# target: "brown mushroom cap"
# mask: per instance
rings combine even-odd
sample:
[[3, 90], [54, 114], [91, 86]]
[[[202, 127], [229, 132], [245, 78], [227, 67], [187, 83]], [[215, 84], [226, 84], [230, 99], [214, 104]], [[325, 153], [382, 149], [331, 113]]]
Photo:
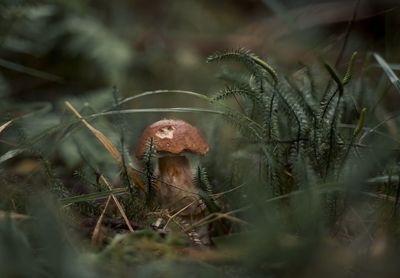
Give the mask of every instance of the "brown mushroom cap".
[[141, 160], [146, 150], [148, 140], [153, 137], [155, 145], [156, 151], [160, 153], [168, 153], [178, 155], [184, 152], [189, 152], [203, 155], [207, 152], [209, 148], [208, 144], [197, 128], [182, 120], [176, 120], [164, 119], [154, 123], [145, 129], [140, 139], [135, 152], [137, 158]]

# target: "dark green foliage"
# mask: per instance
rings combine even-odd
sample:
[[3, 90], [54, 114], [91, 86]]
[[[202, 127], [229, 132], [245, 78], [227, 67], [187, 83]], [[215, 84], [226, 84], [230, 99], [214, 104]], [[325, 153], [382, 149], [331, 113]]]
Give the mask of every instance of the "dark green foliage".
[[218, 212], [222, 209], [218, 206], [216, 200], [213, 195], [213, 191], [212, 186], [209, 181], [207, 175], [205, 168], [204, 168], [199, 165], [195, 174], [193, 181], [195, 185], [199, 190], [201, 199], [204, 203], [209, 211], [209, 212], [213, 213], [214, 212]]
[[250, 72], [255, 75], [256, 81], [258, 85], [262, 87], [262, 82], [266, 80], [263, 79], [268, 75], [272, 78], [272, 84], [278, 84], [278, 78], [277, 74], [273, 68], [269, 64], [262, 60], [254, 54], [247, 50], [242, 48], [237, 50], [228, 51], [212, 55], [207, 58], [207, 62], [223, 61], [228, 60], [240, 61], [242, 63], [247, 66]]
[[[51, 201], [49, 197], [42, 196], [35, 200], [31, 200], [28, 212], [30, 216], [26, 219], [19, 220], [12, 217], [12, 215], [0, 218], [0, 277], [93, 277], [91, 273], [90, 266], [76, 251], [78, 251], [70, 244], [71, 232], [67, 233], [65, 225], [60, 221], [59, 208]], [[72, 263], [75, 267], [70, 267]]]
[[156, 182], [154, 170], [155, 165], [154, 162], [156, 154], [154, 139], [153, 137], [152, 137], [148, 140], [146, 149], [143, 158], [143, 179], [145, 183], [147, 190], [147, 200], [147, 204], [149, 204], [154, 201], [154, 199], [156, 192], [156, 187], [155, 182]]
[[66, 197], [68, 193], [67, 192], [60, 178], [56, 177], [55, 170], [53, 169], [50, 161], [46, 159], [42, 159], [42, 164], [43, 162], [45, 172], [48, 178], [49, 186], [50, 187], [52, 187], [52, 190], [57, 196], [62, 197]]
[[[250, 73], [246, 83], [243, 79], [244, 73], [237, 80], [234, 74], [223, 74], [224, 79], [229, 81], [234, 85], [227, 85], [226, 89], [214, 96], [213, 100], [224, 100], [230, 97], [240, 96], [243, 100], [240, 105], [245, 107], [244, 111], [253, 111], [249, 113], [234, 112], [230, 108], [226, 108], [228, 120], [238, 126], [245, 139], [261, 147], [262, 158], [265, 162], [264, 169], [265, 184], [274, 192], [279, 195], [288, 193], [296, 189], [302, 188], [305, 184], [316, 185], [319, 180], [339, 179], [341, 168], [351, 151], [354, 141], [342, 134], [339, 128], [344, 110], [349, 108], [344, 100], [345, 86], [350, 82], [355, 58], [355, 54], [351, 58], [343, 80], [339, 76], [334, 69], [325, 62], [325, 67], [328, 75], [334, 82], [328, 81], [328, 86], [324, 93], [322, 88], [316, 88], [310, 69], [305, 67], [303, 71], [303, 78], [309, 81], [308, 87], [300, 86], [289, 76], [278, 76], [272, 67], [250, 52], [242, 49], [210, 56], [209, 61], [217, 61], [232, 60], [245, 65]], [[302, 171], [297, 171], [299, 158], [308, 170]], [[320, 103], [316, 105], [319, 97]]]
[[[135, 192], [134, 191], [134, 186], [133, 181], [132, 181], [128, 171], [128, 161], [125, 149], [125, 134], [124, 130], [126, 129], [126, 123], [125, 119], [122, 114], [120, 115], [116, 114], [116, 122], [119, 126], [120, 140], [120, 146], [121, 146], [120, 150], [122, 161], [122, 177], [124, 184], [126, 184], [128, 188], [131, 195], [131, 198], [134, 199]], [[117, 109], [119, 109], [118, 104], [120, 100], [118, 96], [119, 91], [115, 86], [112, 91], [113, 94], [114, 104]]]

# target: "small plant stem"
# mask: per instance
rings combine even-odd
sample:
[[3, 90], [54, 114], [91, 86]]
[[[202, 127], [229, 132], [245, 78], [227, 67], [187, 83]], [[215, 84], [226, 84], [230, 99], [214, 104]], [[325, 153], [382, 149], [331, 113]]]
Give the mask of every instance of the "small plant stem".
[[[134, 232], [134, 230], [131, 225], [129, 220], [128, 217], [127, 217], [123, 207], [114, 194], [110, 193], [112, 194], [110, 195], [114, 201], [117, 207], [125, 221], [127, 226], [130, 231], [130, 232]], [[101, 175], [100, 178], [101, 181], [106, 185], [109, 190], [113, 190], [112, 189], [110, 185], [103, 175]]]
[[104, 207], [100, 216], [99, 217], [95, 227], [92, 234], [91, 243], [92, 248], [95, 248], [98, 242], [98, 239], [101, 227], [101, 224], [103, 220], [104, 216], [105, 213], [108, 208], [109, 204], [111, 200], [111, 196], [109, 196]]

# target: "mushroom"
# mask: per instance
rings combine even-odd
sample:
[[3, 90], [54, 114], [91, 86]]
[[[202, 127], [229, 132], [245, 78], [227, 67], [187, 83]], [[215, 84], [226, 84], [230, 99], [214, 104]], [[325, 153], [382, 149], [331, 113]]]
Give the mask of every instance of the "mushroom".
[[[165, 119], [156, 122], [146, 128], [141, 137], [135, 151], [136, 157], [141, 160], [147, 148], [147, 142], [153, 138], [158, 160], [158, 180], [157, 184], [158, 190], [158, 194], [161, 206], [170, 210], [174, 213], [179, 211], [179, 215], [182, 220], [191, 224], [203, 217], [205, 212], [205, 207], [199, 196], [198, 191], [193, 183], [192, 174], [192, 169], [188, 157], [191, 155], [205, 155], [209, 148], [208, 144], [197, 128], [182, 120], [177, 120]], [[205, 233], [203, 228], [202, 233]]]

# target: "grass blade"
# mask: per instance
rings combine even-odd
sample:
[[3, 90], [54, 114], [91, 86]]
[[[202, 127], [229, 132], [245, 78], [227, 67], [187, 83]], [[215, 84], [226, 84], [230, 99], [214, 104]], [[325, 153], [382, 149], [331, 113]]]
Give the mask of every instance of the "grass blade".
[[15, 150], [11, 150], [0, 156], [0, 164], [26, 151], [26, 149], [13, 149]]
[[70, 102], [66, 101], [65, 104], [78, 118], [82, 120], [83, 124], [92, 132], [103, 145], [106, 149], [113, 157], [119, 164], [123, 161], [119, 152], [109, 139], [102, 133], [87, 122], [80, 114], [71, 104]]
[[[98, 130], [89, 124], [71, 104], [70, 102], [66, 101], [65, 104], [79, 119], [81, 119], [84, 124], [98, 139], [117, 162], [121, 164], [122, 160], [121, 156], [119, 152], [109, 139], [102, 133]], [[128, 227], [131, 232], [134, 231], [126, 215], [123, 207], [114, 194], [110, 195], [118, 208]], [[106, 185], [109, 190], [113, 190], [110, 185], [103, 175], [100, 176], [100, 181]]]
[[98, 220], [92, 234], [91, 241], [92, 248], [94, 248], [97, 244], [99, 240], [99, 237], [101, 228], [101, 224], [104, 217], [104, 215], [108, 208], [109, 204], [111, 200], [111, 196], [109, 196], [103, 209], [101, 214], [98, 219]]
[[86, 194], [71, 197], [67, 197], [60, 200], [61, 204], [65, 206], [68, 206], [75, 203], [84, 202], [94, 201], [103, 199], [107, 198], [112, 194], [115, 196], [117, 196], [128, 193], [128, 189], [126, 188], [115, 188], [111, 190], [110, 190]]
[[7, 218], [15, 220], [22, 220], [29, 219], [30, 217], [30, 216], [22, 214], [17, 213], [12, 211], [6, 211], [0, 210], [0, 220], [7, 219]]
[[12, 125], [10, 124], [14, 121], [11, 120], [5, 123], [0, 126], [0, 133], [6, 129], [9, 125]]
[[[111, 193], [111, 198], [112, 198], [125, 221], [128, 228], [129, 228], [130, 232], [132, 232], [134, 231], [126, 214], [122, 205], [119, 201], [114, 194]], [[106, 179], [102, 174], [100, 177], [100, 181], [104, 183], [110, 191], [112, 189], [110, 185]]]
[[377, 53], [373, 53], [374, 58], [375, 58], [387, 76], [398, 92], [399, 94], [400, 92], [400, 81], [398, 77], [394, 72], [388, 63]]
[[[70, 102], [66, 101], [65, 104], [84, 124], [97, 138], [103, 145], [106, 149], [118, 163], [122, 165], [123, 163], [122, 157], [117, 149], [107, 137], [101, 132], [88, 123], [72, 105]], [[133, 168], [128, 171], [131, 175], [134, 182], [142, 191], [145, 191], [145, 187], [139, 175]], [[119, 113], [118, 111], [114, 111], [114, 112]]]
[[0, 67], [1, 67], [21, 73], [29, 75], [38, 78], [55, 82], [62, 82], [63, 80], [64, 79], [60, 77], [52, 74], [28, 67], [6, 60], [2, 59], [0, 59]]
[[343, 84], [338, 74], [334, 68], [330, 65], [327, 63], [324, 64], [324, 65], [326, 69], [329, 73], [333, 80], [334, 80], [338, 87], [339, 95], [342, 96], [344, 91], [344, 89]]

